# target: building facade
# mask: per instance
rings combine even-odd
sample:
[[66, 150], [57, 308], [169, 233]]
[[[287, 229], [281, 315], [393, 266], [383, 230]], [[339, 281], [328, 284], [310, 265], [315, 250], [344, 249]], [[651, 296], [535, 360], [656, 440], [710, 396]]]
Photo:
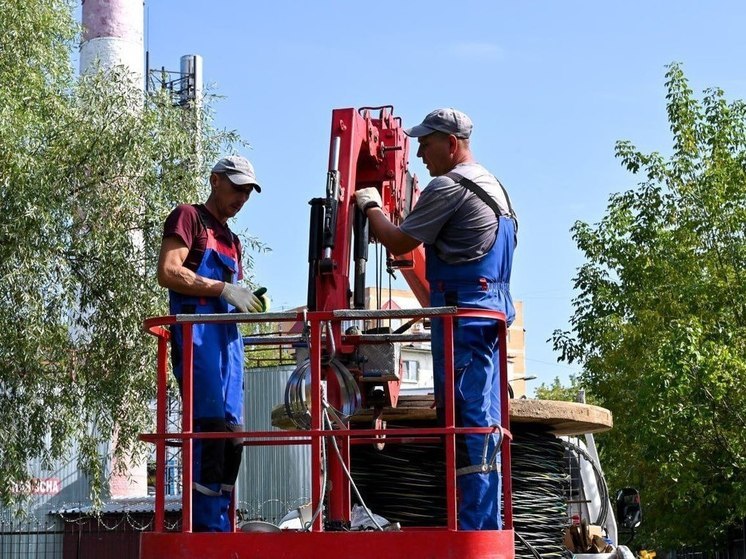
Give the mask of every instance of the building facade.
[[[412, 342], [401, 346], [401, 387], [403, 393], [425, 393], [433, 388], [433, 372], [430, 342]], [[520, 397], [526, 394], [525, 336], [522, 301], [515, 301], [516, 315], [514, 322], [508, 330], [508, 380], [513, 389], [515, 397]], [[385, 289], [367, 288], [365, 300], [367, 309], [414, 309], [422, 308], [412, 292], [406, 289]], [[395, 332], [407, 319], [391, 319], [379, 324], [368, 324], [369, 328], [386, 327]], [[406, 333], [420, 334], [429, 332], [429, 325], [427, 321], [417, 321]]]

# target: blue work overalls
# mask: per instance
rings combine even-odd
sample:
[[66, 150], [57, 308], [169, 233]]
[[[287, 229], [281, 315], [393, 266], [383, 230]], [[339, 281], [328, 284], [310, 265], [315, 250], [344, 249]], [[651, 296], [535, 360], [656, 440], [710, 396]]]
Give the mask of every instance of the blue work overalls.
[[[490, 251], [478, 261], [461, 264], [449, 264], [438, 257], [432, 245], [426, 246], [426, 275], [431, 289], [430, 304], [435, 307], [450, 306], [496, 310], [505, 313], [509, 325], [513, 321], [515, 314], [509, 286], [516, 231], [515, 221], [509, 217], [499, 217], [497, 237]], [[497, 347], [498, 328], [495, 320], [475, 318], [458, 318], [454, 325], [455, 415], [456, 426], [477, 427], [500, 425], [501, 417], [500, 404], [499, 352], [506, 349]], [[499, 459], [495, 468], [488, 473], [468, 473], [469, 467], [482, 464], [486, 437], [480, 434], [457, 437], [457, 481], [459, 494], [458, 517], [460, 530], [501, 529]], [[433, 319], [432, 324], [432, 345], [435, 397], [439, 418], [443, 419], [445, 392], [445, 369], [442, 319]], [[487, 460], [492, 456], [497, 440], [496, 434], [488, 439]]]
[[[242, 430], [243, 404], [243, 342], [236, 323], [230, 324], [194, 324], [193, 329], [193, 415], [195, 432], [225, 432]], [[229, 510], [231, 497], [241, 460], [242, 447], [239, 439], [194, 439], [193, 447], [193, 531], [230, 531]], [[204, 209], [197, 206], [201, 223], [207, 234], [207, 244], [202, 260], [195, 271], [198, 275], [215, 280], [235, 283], [238, 278], [239, 261], [236, 243], [217, 235], [212, 227], [213, 219]], [[219, 297], [193, 297], [169, 291], [171, 314], [210, 314], [231, 312], [235, 308]], [[172, 358], [174, 374], [182, 386], [182, 350], [183, 344], [182, 327], [175, 324], [172, 328]]]

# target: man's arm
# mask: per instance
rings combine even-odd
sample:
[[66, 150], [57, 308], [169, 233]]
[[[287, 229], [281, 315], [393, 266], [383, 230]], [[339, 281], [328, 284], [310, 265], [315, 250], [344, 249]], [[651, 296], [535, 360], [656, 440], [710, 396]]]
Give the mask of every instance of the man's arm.
[[422, 243], [420, 241], [401, 231], [399, 227], [391, 223], [383, 212], [380, 207], [370, 207], [366, 212], [371, 227], [375, 236], [390, 252], [396, 256], [409, 252]]
[[162, 242], [157, 270], [157, 277], [159, 285], [176, 292], [186, 295], [214, 297], [220, 297], [225, 283], [200, 276], [183, 265], [189, 253], [189, 249], [178, 236], [167, 236]]

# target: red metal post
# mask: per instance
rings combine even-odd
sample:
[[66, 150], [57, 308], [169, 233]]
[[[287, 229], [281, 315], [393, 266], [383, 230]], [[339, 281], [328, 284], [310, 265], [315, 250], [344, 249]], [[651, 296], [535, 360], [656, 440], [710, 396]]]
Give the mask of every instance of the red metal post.
[[[185, 323], [181, 325], [183, 332], [183, 373], [182, 384], [183, 388], [182, 401], [182, 433], [189, 435], [193, 434], [193, 323]], [[192, 532], [192, 480], [193, 472], [192, 467], [193, 439], [189, 437], [183, 440], [182, 451], [182, 532]]]
[[230, 531], [232, 532], [236, 531], [237, 526], [236, 519], [236, 491], [235, 486], [231, 494], [231, 498], [229, 508], [229, 517]]
[[[506, 430], [510, 430], [509, 404], [507, 350], [507, 324], [504, 319], [498, 321], [498, 334], [501, 411], [501, 425]], [[510, 441], [508, 437], [503, 437], [501, 453], [503, 498], [504, 506], [503, 516], [505, 529], [513, 529], [512, 495], [511, 450]]]
[[[443, 316], [445, 368], [445, 429], [455, 428], [455, 389], [453, 325], [453, 316]], [[444, 435], [446, 455], [446, 489], [448, 530], [457, 530], [456, 489], [456, 466], [455, 435], [451, 433]]]
[[[329, 493], [328, 514], [329, 519], [345, 522], [350, 520], [351, 499], [350, 492], [350, 485], [338, 456], [333, 448], [331, 438], [327, 438], [327, 473], [329, 482], [332, 489]], [[338, 410], [342, 408], [342, 398], [336, 377], [330, 369], [326, 366], [325, 371], [327, 401]], [[350, 467], [349, 450], [349, 437], [336, 436], [336, 442], [345, 465], [349, 472]], [[327, 429], [328, 425], [322, 425], [322, 429]]]
[[[167, 367], [168, 341], [165, 335], [161, 333], [158, 337], [157, 372], [156, 430], [157, 434], [166, 434], [167, 394]], [[158, 440], [156, 444], [156, 474], [154, 531], [161, 533], [164, 529], [165, 503], [166, 447], [166, 440]]]
[[[311, 377], [311, 432], [317, 432], [322, 429], [321, 398], [321, 326], [320, 321], [310, 318], [310, 355]], [[321, 507], [324, 497], [321, 490], [323, 473], [321, 468], [327, 468], [323, 463], [321, 445], [325, 443], [321, 438], [313, 436], [311, 446], [311, 480], [312, 484], [311, 507], [314, 512]], [[321, 514], [313, 520], [312, 531], [322, 531]]]

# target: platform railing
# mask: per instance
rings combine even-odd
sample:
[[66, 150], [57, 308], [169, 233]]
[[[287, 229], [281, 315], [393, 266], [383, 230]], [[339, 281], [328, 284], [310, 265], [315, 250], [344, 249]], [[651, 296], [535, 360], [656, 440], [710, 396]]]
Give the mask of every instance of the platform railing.
[[[513, 528], [509, 421], [507, 367], [507, 325], [504, 313], [480, 309], [458, 309], [454, 307], [432, 307], [419, 309], [383, 310], [348, 310], [303, 312], [245, 313], [161, 316], [145, 319], [144, 330], [158, 339], [157, 376], [156, 433], [144, 434], [139, 438], [156, 445], [156, 471], [154, 532], [164, 532], [166, 446], [179, 444], [182, 448], [182, 532], [192, 532], [192, 464], [193, 440], [215, 438], [241, 438], [244, 446], [311, 444], [312, 511], [319, 507], [322, 499], [322, 438], [334, 437], [345, 442], [343, 448], [349, 448], [350, 442], [380, 441], [384, 436], [387, 444], [403, 444], [427, 437], [442, 437], [445, 449], [447, 529], [457, 531], [456, 472], [456, 435], [494, 433], [493, 427], [456, 427], [455, 419], [454, 348], [454, 321], [458, 318], [493, 318], [498, 325], [501, 413], [501, 462], [504, 530]], [[322, 420], [322, 359], [325, 324], [333, 322], [379, 318], [437, 318], [443, 319], [445, 367], [445, 418], [443, 426], [430, 428], [364, 429], [325, 429]], [[307, 341], [310, 347], [311, 381], [311, 430], [224, 432], [193, 432], [193, 357], [192, 332], [194, 324], [211, 323], [276, 323], [280, 322], [303, 322], [309, 325]], [[182, 407], [182, 433], [168, 433], [166, 425], [168, 369], [170, 335], [169, 326], [181, 325], [183, 338]], [[250, 337], [252, 345], [281, 343], [274, 337], [263, 340], [261, 336]], [[399, 335], [405, 340], [409, 335], [390, 334], [382, 336], [381, 343], [396, 342]], [[310, 531], [323, 531], [320, 514], [313, 520]], [[342, 336], [343, 341], [363, 338], [368, 344], [376, 338], [364, 336]], [[349, 470], [349, 454], [343, 454]], [[234, 509], [231, 525], [236, 529]]]

